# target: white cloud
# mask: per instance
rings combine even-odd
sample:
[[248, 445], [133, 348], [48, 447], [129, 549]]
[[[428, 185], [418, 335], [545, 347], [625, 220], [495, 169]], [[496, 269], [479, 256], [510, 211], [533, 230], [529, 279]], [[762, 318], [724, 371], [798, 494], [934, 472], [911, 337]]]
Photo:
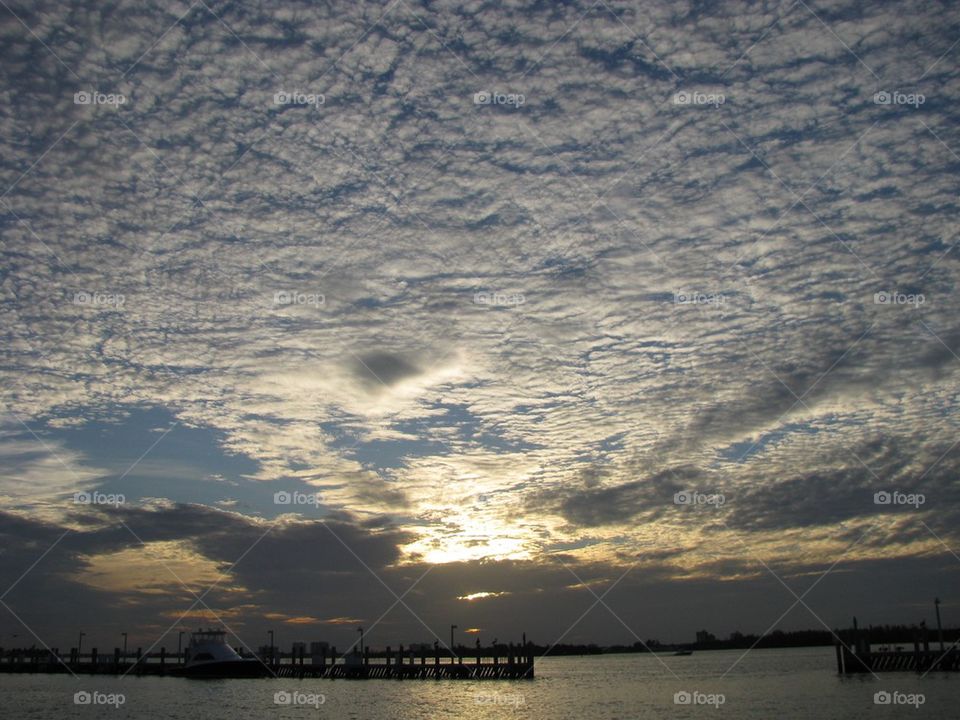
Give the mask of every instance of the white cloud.
[[[956, 374], [955, 341], [954, 158], [923, 124], [954, 146], [955, 64], [946, 59], [918, 86], [932, 98], [921, 110], [875, 106], [876, 77], [801, 5], [782, 15], [734, 3], [708, 12], [666, 2], [636, 8], [610, 3], [622, 24], [601, 4], [573, 27], [586, 8], [506, 6], [469, 11], [450, 5], [412, 12], [401, 4], [361, 40], [380, 7], [223, 10], [242, 43], [200, 6], [150, 50], [150, 46], [187, 6], [150, 17], [124, 7], [76, 27], [51, 3], [26, 19], [84, 82], [129, 92], [131, 102], [117, 110], [73, 105], [74, 81], [42, 47], [13, 27], [5, 82], [15, 93], [2, 120], [5, 179], [12, 184], [74, 121], [78, 123], [3, 199], [6, 216], [3, 286], [5, 400], [19, 415], [57, 427], [101, 409], [162, 404], [183, 420], [222, 431], [225, 448], [257, 460], [259, 481], [295, 477], [323, 489], [325, 502], [363, 515], [395, 511], [429, 543], [488, 540], [491, 553], [525, 552], [583, 536], [551, 507], [528, 504], [539, 490], [574, 492], [596, 464], [601, 488], [632, 482], [639, 457], [648, 472], [690, 463], [742, 482], [774, 483], [787, 472], [810, 473], [835, 467], [834, 449], [854, 447], [881, 432], [899, 433], [906, 453], [920, 455], [952, 433]], [[932, 5], [900, 32], [886, 8], [861, 9], [854, 21], [838, 11], [826, 21], [891, 88], [920, 76], [952, 43]], [[33, 500], [70, 483], [46, 458], [17, 466], [17, 478], [36, 478]], [[722, 89], [729, 101], [718, 107], [676, 107], [669, 98], [682, 88]], [[923, 309], [874, 305], [874, 292], [900, 289], [927, 293]], [[324, 93], [322, 107], [277, 107], [272, 94], [285, 88]], [[522, 108], [473, 104], [480, 90], [526, 95]], [[784, 435], [739, 465], [723, 452], [774, 434]], [[76, 305], [79, 291], [123, 294], [123, 308]], [[525, 303], [499, 308], [473, 302], [478, 291], [523, 294]], [[374, 443], [406, 443], [396, 467], [364, 452]], [[275, 292], [322, 293], [324, 303], [277, 307]], [[676, 304], [675, 293], [721, 294], [722, 305]], [[811, 440], [789, 424], [830, 427]], [[627, 546], [637, 538], [619, 527], [608, 530]], [[372, 357], [390, 377], [364, 370]], [[496, 500], [464, 506], [478, 492]]]

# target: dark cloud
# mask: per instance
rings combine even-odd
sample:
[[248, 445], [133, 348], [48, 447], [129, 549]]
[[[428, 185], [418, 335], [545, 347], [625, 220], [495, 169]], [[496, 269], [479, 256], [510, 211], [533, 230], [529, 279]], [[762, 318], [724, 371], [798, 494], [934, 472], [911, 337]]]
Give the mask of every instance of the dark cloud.
[[[850, 520], [894, 513], [913, 518], [913, 533], [905, 536], [902, 527], [886, 539], [887, 544], [925, 537], [926, 532], [919, 520], [937, 518], [943, 520], [955, 517], [960, 497], [955, 479], [960, 471], [960, 458], [951, 442], [931, 441], [907, 435], [896, 436], [876, 436], [829, 459], [821, 458], [819, 469], [805, 473], [787, 472], [785, 476], [740, 484], [734, 501], [729, 504], [727, 521], [734, 527], [750, 530], [772, 530], [814, 526], [828, 526]], [[877, 492], [894, 492], [924, 496], [924, 504], [916, 506], [877, 505], [874, 498]]]
[[641, 516], [644, 521], [652, 521], [664, 515], [673, 505], [673, 493], [701, 486], [705, 475], [693, 467], [681, 467], [664, 470], [649, 476], [626, 483], [600, 488], [590, 488], [569, 492], [558, 498], [557, 509], [567, 521], [578, 527], [592, 527], [623, 523]]
[[[733, 630], [764, 631], [795, 600], [769, 572], [773, 571], [799, 595], [830, 566], [824, 563], [786, 565], [767, 560], [769, 570], [735, 542], [717, 537], [715, 551], [735, 556], [712, 561], [705, 575], [685, 576], [666, 571], [658, 560], [682, 558], [682, 552], [661, 547], [620, 564], [581, 561], [558, 555], [539, 561], [479, 561], [431, 566], [389, 564], [391, 552], [372, 550], [380, 541], [339, 520], [330, 524], [370, 565], [369, 570], [348, 553], [333, 563], [328, 539], [316, 522], [277, 527], [230, 569], [224, 586], [205, 595], [205, 601], [237, 634], [238, 641], [255, 647], [269, 628], [276, 630], [284, 645], [294, 640], [326, 639], [345, 647], [354, 640], [355, 630], [321, 622], [338, 617], [358, 617], [368, 629], [368, 641], [380, 645], [445, 638], [451, 617], [464, 627], [482, 627], [482, 639], [517, 640], [522, 632], [541, 643], [564, 637], [568, 642], [634, 642], [636, 637], [690, 642], [694, 630], [705, 627], [723, 636]], [[87, 587], [81, 558], [95, 549], [104, 552], [122, 549], [127, 541], [112, 529], [72, 531], [42, 559], [43, 571], [28, 573], [4, 601], [49, 644], [68, 648], [82, 627], [91, 646], [112, 648], [121, 630], [131, 629], [131, 641], [145, 647], [158, 640], [169, 648], [176, 642], [176, 632], [164, 635], [196, 598], [183, 590], [159, 598], [132, 590], [105, 592]], [[819, 617], [834, 627], [845, 623], [852, 612], [875, 623], [920, 619], [926, 611], [916, 607], [916, 599], [942, 593], [960, 581], [960, 565], [943, 564], [944, 553], [902, 560], [842, 561], [806, 599], [816, 616], [801, 608], [779, 622], [781, 628], [819, 627]], [[8, 586], [64, 531], [59, 527], [0, 514], [0, 534], [8, 551], [0, 554], [0, 569]], [[180, 524], [183, 537], [220, 564], [236, 547], [229, 535], [249, 539], [243, 523], [226, 521], [209, 544], [196, 537], [198, 526], [189, 519]], [[169, 508], [153, 518], [139, 512], [123, 516], [145, 534], [153, 533], [152, 520], [178, 511], [210, 520], [202, 510]], [[584, 584], [600, 595], [613, 586], [605, 601], [630, 630], [601, 605], [578, 621], [596, 599]], [[154, 566], [157, 577], [176, 591], [176, 580], [159, 564]], [[8, 612], [5, 626], [24, 636], [30, 635]], [[490, 598], [467, 601], [456, 598], [482, 592], [493, 593]], [[287, 624], [282, 618], [315, 618], [306, 624]], [[405, 598], [390, 611], [397, 595]]]
[[352, 367], [353, 372], [367, 385], [372, 387], [394, 385], [401, 381], [418, 375], [422, 370], [402, 356], [386, 352], [371, 352], [358, 357]]

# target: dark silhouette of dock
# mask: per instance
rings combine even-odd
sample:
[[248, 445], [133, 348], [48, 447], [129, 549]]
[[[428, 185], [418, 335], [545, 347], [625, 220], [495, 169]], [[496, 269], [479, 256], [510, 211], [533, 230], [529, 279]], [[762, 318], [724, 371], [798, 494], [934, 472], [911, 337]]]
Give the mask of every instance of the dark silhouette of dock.
[[955, 642], [948, 647], [944, 646], [943, 633], [939, 625], [939, 611], [938, 607], [938, 649], [931, 649], [928, 630], [924, 621], [913, 630], [912, 647], [897, 645], [873, 649], [866, 634], [859, 628], [854, 616], [852, 630], [836, 631], [837, 640], [835, 647], [838, 673], [844, 675], [885, 672], [910, 671], [926, 674], [932, 672], [960, 672], [960, 648]]
[[[362, 655], [357, 651], [339, 657], [335, 647], [312, 656], [307, 655], [302, 646], [287, 653], [275, 652], [259, 658], [267, 670], [266, 677], [289, 678], [374, 679], [420, 680], [429, 679], [515, 680], [534, 678], [534, 644], [519, 644], [450, 652], [435, 646], [431, 652], [422, 646], [417, 650], [399, 648], [395, 651], [390, 647], [373, 655], [367, 647]], [[34, 673], [98, 675], [182, 676], [184, 666], [176, 653], [170, 654], [162, 647], [158, 652], [145, 654], [138, 648], [133, 657], [124, 658], [118, 647], [111, 656], [100, 654], [95, 647], [88, 653], [81, 654], [73, 647], [67, 656], [61, 656], [58, 649], [22, 649], [0, 650], [0, 673]]]

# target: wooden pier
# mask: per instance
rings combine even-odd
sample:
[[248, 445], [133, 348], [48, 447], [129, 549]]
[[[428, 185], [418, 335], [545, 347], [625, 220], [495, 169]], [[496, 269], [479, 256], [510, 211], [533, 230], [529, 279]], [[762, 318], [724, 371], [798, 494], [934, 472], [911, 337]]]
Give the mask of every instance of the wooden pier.
[[877, 650], [873, 649], [854, 618], [852, 630], [836, 631], [837, 641], [835, 648], [838, 673], [842, 675], [887, 672], [915, 672], [925, 674], [932, 672], [960, 672], [960, 647], [955, 643], [945, 647], [942, 637], [942, 631], [938, 631], [938, 649], [931, 649], [929, 637], [925, 622], [915, 629], [911, 649], [896, 645]]
[[836, 648], [839, 674], [855, 674], [902, 671], [923, 673], [932, 672], [960, 672], [960, 652], [955, 648], [943, 652], [935, 651], [924, 651], [916, 647], [912, 650], [869, 651], [861, 653], [856, 653], [838, 644]]
[[[357, 652], [339, 657], [334, 647], [318, 656], [308, 657], [303, 650], [259, 658], [268, 670], [268, 677], [301, 679], [316, 678], [340, 679], [453, 680], [517, 680], [534, 678], [534, 647], [531, 643], [472, 651], [467, 654], [454, 654], [434, 648], [430, 653], [423, 647], [416, 651], [399, 648], [395, 653], [390, 647], [372, 656], [368, 647], [361, 657]], [[81, 656], [74, 647], [67, 656], [61, 656], [55, 647], [51, 650], [39, 649], [0, 650], [0, 673], [37, 673], [91, 675], [177, 676], [183, 674], [183, 667], [176, 654], [169, 655], [163, 647], [157, 653], [143, 654], [139, 648], [134, 657], [125, 660], [117, 648], [111, 656], [100, 655], [96, 648]]]

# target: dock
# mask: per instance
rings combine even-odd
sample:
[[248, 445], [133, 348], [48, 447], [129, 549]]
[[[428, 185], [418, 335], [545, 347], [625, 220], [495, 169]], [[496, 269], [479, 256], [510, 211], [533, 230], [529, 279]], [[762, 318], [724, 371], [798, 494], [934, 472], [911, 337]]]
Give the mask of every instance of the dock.
[[[335, 647], [314, 656], [308, 656], [302, 649], [258, 658], [269, 670], [269, 677], [292, 679], [325, 678], [329, 679], [464, 680], [518, 680], [534, 678], [534, 645], [529, 642], [524, 645], [509, 645], [454, 653], [434, 647], [430, 653], [424, 646], [415, 651], [401, 646], [395, 651], [390, 647], [373, 655], [367, 647], [362, 655], [356, 652], [339, 656]], [[36, 673], [90, 675], [179, 676], [184, 666], [176, 653], [168, 654], [165, 648], [153, 653], [144, 653], [138, 648], [133, 658], [124, 658], [119, 648], [109, 655], [101, 655], [95, 647], [88, 653], [80, 654], [75, 647], [63, 657], [56, 648], [49, 649], [22, 649], [0, 650], [0, 673]]]
[[942, 629], [938, 628], [938, 648], [931, 649], [929, 635], [925, 621], [913, 629], [912, 648], [893, 644], [877, 649], [873, 649], [854, 616], [852, 630], [835, 631], [836, 640], [835, 647], [838, 675], [872, 674], [882, 672], [914, 672], [924, 674], [935, 672], [960, 672], [960, 648], [956, 642], [945, 646]]
[[872, 651], [857, 653], [837, 644], [837, 653], [838, 673], [845, 675], [899, 671], [924, 673], [933, 672], [960, 672], [960, 651], [953, 648], [942, 653], [938, 651], [925, 651], [915, 646], [914, 650], [898, 650]]

